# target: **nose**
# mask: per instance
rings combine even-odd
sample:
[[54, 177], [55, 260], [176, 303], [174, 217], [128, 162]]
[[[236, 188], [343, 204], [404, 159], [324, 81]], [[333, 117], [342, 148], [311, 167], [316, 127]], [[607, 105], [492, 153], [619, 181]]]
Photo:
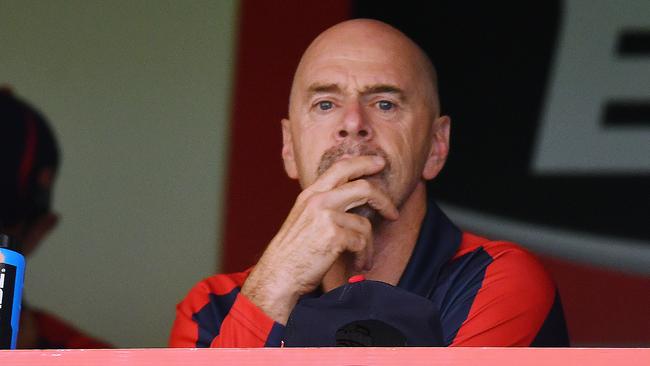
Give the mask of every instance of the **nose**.
[[351, 103], [346, 110], [341, 123], [336, 134], [336, 137], [339, 141], [347, 139], [366, 141], [371, 139], [373, 135], [373, 131], [367, 118], [360, 104], [361, 103]]

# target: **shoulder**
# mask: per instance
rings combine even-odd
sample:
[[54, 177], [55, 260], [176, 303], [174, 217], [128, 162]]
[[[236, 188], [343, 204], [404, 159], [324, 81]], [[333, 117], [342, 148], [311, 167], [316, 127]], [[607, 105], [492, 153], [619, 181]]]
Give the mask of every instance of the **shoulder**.
[[529, 290], [535, 289], [545, 294], [554, 293], [555, 287], [550, 277], [544, 268], [534, 255], [517, 244], [507, 241], [491, 240], [465, 232], [458, 250], [452, 259], [452, 263], [470, 261], [470, 257], [480, 257], [480, 261], [474, 258], [474, 262], [480, 262], [479, 266], [484, 267], [483, 287], [498, 281], [501, 287], [514, 286], [520, 291], [533, 284]]
[[[238, 302], [241, 311], [243, 304], [247, 304], [244, 296], [239, 296], [240, 289], [250, 273], [250, 269], [243, 272], [213, 275], [198, 282], [189, 292], [185, 298], [177, 306], [176, 318], [172, 328], [169, 345], [173, 347], [208, 347], [222, 332], [222, 326], [227, 322], [227, 318]], [[245, 309], [251, 309], [251, 305]]]
[[515, 345], [530, 346], [552, 308], [556, 293], [555, 286], [550, 277], [535, 256], [517, 244], [505, 241], [493, 241], [465, 232], [460, 247], [446, 268], [445, 279], [448, 285], [445, 298], [450, 300], [443, 301], [443, 309], [447, 309], [449, 314], [446, 320], [449, 333], [447, 339], [454, 345], [492, 345], [496, 346]]
[[201, 308], [209, 302], [211, 297], [225, 298], [230, 297], [234, 299], [248, 276], [251, 269], [247, 269], [246, 271], [226, 274], [217, 274], [203, 279], [193, 286], [183, 301], [177, 307], [187, 308], [193, 312]]

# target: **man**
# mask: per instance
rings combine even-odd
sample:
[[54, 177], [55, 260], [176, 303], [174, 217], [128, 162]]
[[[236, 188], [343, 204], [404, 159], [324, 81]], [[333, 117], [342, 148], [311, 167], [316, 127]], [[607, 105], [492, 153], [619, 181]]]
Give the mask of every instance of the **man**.
[[170, 341], [172, 347], [239, 347], [276, 346], [282, 344], [289, 316], [303, 297], [328, 292], [344, 284], [352, 275], [363, 274], [367, 279], [385, 282], [431, 300], [438, 308], [444, 343], [451, 346], [562, 345], [566, 343], [564, 325], [554, 286], [534, 257], [512, 244], [492, 241], [458, 230], [426, 195], [425, 182], [435, 178], [444, 165], [449, 147], [450, 118], [440, 115], [435, 70], [423, 51], [398, 30], [378, 21], [358, 19], [337, 24], [317, 37], [304, 53], [295, 74], [290, 96], [289, 117], [282, 121], [284, 167], [290, 178], [298, 179], [303, 189], [284, 223], [254, 268], [241, 273], [214, 276], [199, 283], [179, 306]]
[[[59, 163], [59, 152], [55, 138], [44, 117], [30, 106], [14, 96], [8, 88], [0, 88], [0, 177], [0, 232], [10, 235], [20, 246], [19, 251], [26, 257], [30, 256], [58, 223], [58, 215], [51, 210], [51, 193], [55, 176]], [[23, 301], [18, 336], [18, 348], [44, 349], [49, 348], [109, 348], [109, 344], [86, 335], [57, 317], [45, 311], [30, 307]]]

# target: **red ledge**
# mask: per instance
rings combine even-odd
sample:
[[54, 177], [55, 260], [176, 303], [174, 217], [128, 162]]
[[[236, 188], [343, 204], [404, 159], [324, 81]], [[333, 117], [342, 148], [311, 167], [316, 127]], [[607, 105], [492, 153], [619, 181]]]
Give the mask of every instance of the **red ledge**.
[[592, 366], [607, 365], [646, 366], [650, 365], [650, 348], [455, 348], [318, 348], [304, 349], [298, 348], [232, 349], [158, 349], [44, 350], [0, 350], [0, 365], [24, 366], [31, 365], [65, 366], [98, 365], [180, 365], [211, 366], [219, 364], [230, 365], [280, 365], [284, 366], [301, 365], [475, 365], [488, 366], [519, 365], [527, 366], [544, 365], [588, 365]]

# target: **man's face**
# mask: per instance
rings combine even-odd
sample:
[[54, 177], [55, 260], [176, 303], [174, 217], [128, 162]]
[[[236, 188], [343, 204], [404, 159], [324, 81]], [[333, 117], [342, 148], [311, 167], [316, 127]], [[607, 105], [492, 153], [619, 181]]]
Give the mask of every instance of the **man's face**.
[[380, 155], [387, 161], [383, 171], [366, 179], [385, 191], [399, 208], [423, 176], [426, 163], [431, 154], [434, 137], [433, 124], [436, 119], [435, 92], [425, 66], [417, 57], [421, 57], [410, 43], [395, 36], [369, 32], [353, 32], [350, 37], [343, 31], [316, 40], [306, 53], [296, 73], [291, 98], [289, 119], [283, 121], [285, 166], [290, 177], [299, 179], [303, 189], [312, 184], [314, 180], [338, 160], [361, 155]]

